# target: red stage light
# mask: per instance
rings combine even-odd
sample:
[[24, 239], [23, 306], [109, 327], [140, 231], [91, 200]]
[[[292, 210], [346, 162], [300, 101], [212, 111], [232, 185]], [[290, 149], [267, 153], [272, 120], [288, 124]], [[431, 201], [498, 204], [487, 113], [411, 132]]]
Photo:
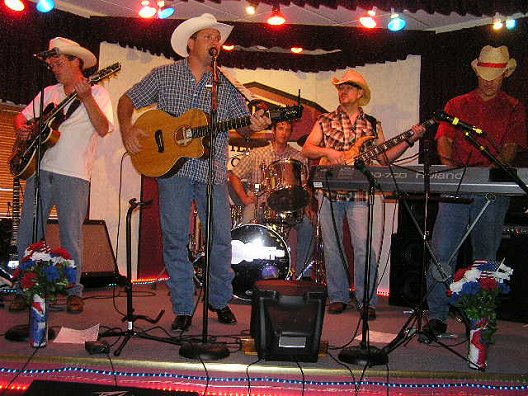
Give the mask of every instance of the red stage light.
[[20, 0], [4, 0], [5, 5], [12, 10], [15, 11], [19, 12], [24, 10], [25, 6], [23, 2]]

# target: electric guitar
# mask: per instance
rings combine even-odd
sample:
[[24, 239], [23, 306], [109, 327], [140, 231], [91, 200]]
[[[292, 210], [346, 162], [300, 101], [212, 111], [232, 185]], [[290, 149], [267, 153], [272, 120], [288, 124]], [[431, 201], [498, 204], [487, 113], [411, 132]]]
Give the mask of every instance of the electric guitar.
[[12, 216], [11, 231], [11, 235], [8, 250], [7, 262], [2, 264], [0, 267], [0, 283], [4, 283], [11, 288], [13, 280], [12, 274], [17, 268], [19, 263], [18, 258], [17, 245], [18, 233], [20, 221], [20, 193], [21, 187], [19, 178], [14, 178], [13, 181], [12, 197], [11, 210]]
[[[139, 173], [151, 177], [160, 177], [174, 174], [184, 163], [189, 158], [201, 158], [207, 156], [209, 152], [208, 141], [208, 136], [211, 132], [215, 134], [221, 131], [226, 131], [250, 125], [250, 116], [218, 122], [213, 126], [208, 125], [207, 114], [198, 109], [192, 109], [177, 117], [160, 110], [150, 110], [141, 115], [133, 125], [146, 133], [138, 139], [142, 150], [135, 154], [130, 154], [132, 164]], [[273, 122], [277, 122], [296, 119], [302, 117], [303, 106], [294, 106], [267, 110], [266, 113]]]
[[[352, 165], [358, 160], [364, 163], [368, 163], [374, 159], [379, 155], [407, 139], [412, 137], [413, 133], [412, 129], [410, 129], [390, 139], [379, 145], [369, 148], [361, 153], [361, 149], [364, 144], [369, 141], [375, 139], [375, 136], [365, 136], [358, 139], [350, 149], [344, 152], [345, 160], [345, 165]], [[431, 118], [420, 125], [425, 128], [428, 128], [436, 123], [435, 119]], [[330, 163], [326, 157], [321, 157], [319, 165], [329, 165]]]
[[[65, 121], [63, 109], [74, 101], [77, 97], [77, 92], [74, 91], [56, 106], [52, 102], [46, 107], [43, 113], [39, 118], [27, 121], [32, 127], [29, 140], [21, 140], [17, 138], [13, 147], [11, 156], [9, 160], [10, 171], [15, 178], [26, 179], [33, 175], [36, 169], [36, 152], [40, 141], [42, 153], [57, 143], [61, 133], [57, 129], [61, 122]], [[120, 63], [115, 63], [110, 66], [100, 70], [89, 77], [88, 82], [93, 85], [109, 77], [121, 69]]]

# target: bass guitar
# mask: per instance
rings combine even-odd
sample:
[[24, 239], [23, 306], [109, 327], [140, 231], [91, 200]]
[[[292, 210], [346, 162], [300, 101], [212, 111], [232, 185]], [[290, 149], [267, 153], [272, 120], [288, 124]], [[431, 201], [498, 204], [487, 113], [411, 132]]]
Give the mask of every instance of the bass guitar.
[[[400, 143], [412, 137], [413, 133], [412, 128], [390, 139], [379, 145], [371, 147], [361, 153], [362, 146], [367, 142], [374, 139], [374, 136], [365, 136], [358, 139], [350, 149], [344, 152], [345, 160], [345, 165], [352, 165], [358, 160], [364, 163], [368, 163], [375, 159], [379, 155]], [[435, 119], [433, 117], [421, 124], [424, 128], [428, 128], [436, 123]], [[320, 160], [319, 165], [330, 165], [330, 163], [326, 157], [322, 157]]]
[[[32, 126], [29, 140], [21, 140], [17, 138], [13, 147], [11, 156], [9, 160], [10, 171], [15, 178], [26, 179], [33, 175], [36, 169], [36, 155], [39, 142], [41, 145], [42, 154], [56, 143], [60, 137], [60, 133], [57, 129], [60, 124], [64, 119], [63, 109], [72, 103], [77, 97], [77, 92], [74, 91], [56, 106], [52, 103], [47, 106], [43, 113], [39, 118], [28, 121], [28, 125]], [[100, 70], [89, 77], [88, 82], [93, 85], [107, 78], [122, 69], [120, 63], [115, 63], [110, 66]]]
[[[144, 131], [145, 135], [140, 137], [141, 151], [135, 154], [130, 154], [132, 164], [139, 173], [151, 177], [159, 177], [171, 175], [178, 171], [188, 158], [202, 158], [208, 155], [209, 150], [208, 143], [208, 135], [212, 132], [213, 134], [250, 125], [250, 116], [219, 122], [209, 127], [206, 113], [198, 109], [192, 109], [177, 117], [160, 110], [150, 110], [141, 115], [136, 121], [134, 126]], [[274, 122], [298, 119], [302, 116], [303, 108], [301, 105], [267, 110], [266, 114]]]

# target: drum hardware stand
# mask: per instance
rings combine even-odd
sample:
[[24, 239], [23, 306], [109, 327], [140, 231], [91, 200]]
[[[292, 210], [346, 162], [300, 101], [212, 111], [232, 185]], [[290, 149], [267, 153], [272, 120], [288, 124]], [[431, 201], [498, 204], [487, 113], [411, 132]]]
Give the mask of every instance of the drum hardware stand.
[[180, 347], [179, 354], [184, 357], [191, 359], [208, 360], [219, 360], [228, 357], [230, 353], [226, 345], [222, 343], [211, 343], [208, 339], [208, 314], [210, 265], [212, 250], [213, 226], [213, 218], [214, 168], [216, 133], [216, 127], [218, 107], [218, 88], [219, 82], [217, 62], [218, 50], [214, 47], [210, 47], [209, 52], [212, 58], [211, 63], [212, 74], [211, 95], [211, 116], [209, 140], [210, 142], [210, 150], [208, 162], [207, 195], [207, 219], [203, 284], [203, 319], [202, 342], [189, 342], [185, 343]]
[[126, 221], [126, 259], [127, 269], [125, 281], [125, 288], [127, 304], [126, 314], [122, 319], [123, 322], [127, 321], [127, 330], [123, 331], [107, 331], [99, 335], [99, 337], [106, 337], [125, 336], [119, 347], [114, 352], [114, 356], [119, 356], [126, 345], [131, 338], [135, 337], [157, 341], [173, 344], [180, 344], [172, 339], [153, 336], [143, 332], [139, 332], [134, 329], [134, 321], [141, 319], [153, 324], [157, 323], [161, 318], [165, 311], [161, 310], [156, 318], [153, 319], [145, 315], [139, 315], [134, 313], [133, 302], [133, 289], [132, 276], [131, 253], [131, 214], [136, 208], [149, 205], [152, 201], [144, 202], [139, 202], [134, 198], [129, 201], [130, 206], [127, 212]]
[[369, 344], [368, 337], [369, 328], [368, 325], [368, 312], [370, 296], [370, 284], [371, 262], [373, 226], [373, 210], [375, 191], [377, 183], [371, 172], [367, 169], [362, 161], [356, 161], [355, 167], [363, 173], [369, 181], [368, 200], [368, 217], [367, 228], [366, 251], [365, 280], [362, 309], [361, 315], [362, 321], [362, 335], [359, 347], [349, 347], [341, 350], [338, 356], [339, 360], [343, 361], [347, 363], [371, 367], [377, 365], [388, 364], [388, 357], [385, 351]]
[[326, 287], [326, 278], [324, 262], [324, 253], [323, 247], [320, 227], [319, 220], [319, 215], [317, 215], [317, 221], [315, 227], [315, 234], [313, 240], [314, 247], [309, 261], [297, 276], [295, 280], [302, 280], [306, 272], [310, 269], [312, 270], [312, 278], [315, 283], [325, 285]]

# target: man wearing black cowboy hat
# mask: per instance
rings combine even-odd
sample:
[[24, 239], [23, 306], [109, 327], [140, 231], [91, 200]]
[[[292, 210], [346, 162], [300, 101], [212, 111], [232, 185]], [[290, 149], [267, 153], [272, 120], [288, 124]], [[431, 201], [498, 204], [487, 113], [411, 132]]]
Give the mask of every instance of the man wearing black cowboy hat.
[[[145, 133], [132, 124], [133, 110], [156, 103], [158, 108], [177, 117], [194, 108], [211, 113], [212, 53], [219, 53], [233, 27], [217, 21], [213, 15], [207, 13], [183, 22], [173, 31], [171, 43], [173, 50], [184, 59], [156, 68], [121, 97], [118, 107], [118, 114], [123, 142], [128, 152], [137, 154], [142, 148], [138, 138]], [[190, 227], [190, 213], [192, 201], [196, 201], [199, 217], [207, 224], [206, 216], [208, 159], [189, 159], [173, 176], [158, 178], [161, 225], [163, 237], [164, 261], [170, 278], [168, 282], [175, 318], [171, 328], [176, 331], [187, 330], [191, 324], [195, 304], [194, 299], [193, 267], [188, 258], [188, 238]], [[227, 304], [232, 297], [232, 282], [234, 274], [231, 268], [231, 223], [227, 184], [227, 157], [228, 131], [219, 131], [214, 150], [214, 172], [212, 249], [210, 273], [210, 292], [209, 309], [216, 313], [220, 322], [226, 324], [236, 323], [236, 318]], [[250, 115], [242, 95], [223, 73], [219, 73], [217, 122]], [[270, 123], [269, 118], [263, 116], [261, 111], [251, 115], [249, 132], [265, 129]]]

